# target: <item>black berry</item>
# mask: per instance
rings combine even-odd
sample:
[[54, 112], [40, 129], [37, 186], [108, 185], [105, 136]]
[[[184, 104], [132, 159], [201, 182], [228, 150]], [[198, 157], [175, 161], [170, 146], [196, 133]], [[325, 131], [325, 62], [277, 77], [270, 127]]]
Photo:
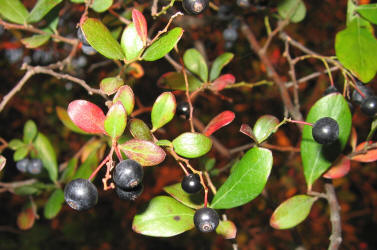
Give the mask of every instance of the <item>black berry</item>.
[[226, 29], [223, 32], [223, 37], [226, 42], [235, 42], [237, 40], [238, 36], [237, 30], [232, 27], [230, 27]]
[[325, 91], [323, 95], [325, 96], [332, 93], [339, 93], [338, 89], [334, 86], [332, 85], [328, 87]]
[[[372, 95], [373, 95], [373, 90], [369, 87], [367, 86], [362, 82], [358, 80], [356, 80], [356, 86], [358, 89], [359, 90], [354, 89], [352, 93], [352, 101], [360, 105], [364, 100], [366, 98]], [[364, 94], [364, 98], [359, 92], [359, 91]]]
[[97, 203], [98, 199], [98, 193], [97, 189], [93, 183], [86, 179], [79, 178], [71, 181], [65, 186], [64, 193], [64, 198], [67, 204], [72, 208], [78, 211], [86, 210], [92, 208]]
[[27, 172], [31, 174], [36, 175], [40, 174], [42, 172], [43, 166], [42, 161], [39, 159], [31, 159], [27, 167]]
[[199, 175], [195, 174], [191, 174], [184, 176], [184, 177], [181, 183], [181, 186], [184, 191], [188, 193], [195, 193], [199, 192], [202, 188], [202, 186], [200, 182], [200, 178]]
[[21, 160], [17, 162], [16, 163], [16, 168], [21, 172], [25, 173], [27, 170], [27, 166], [30, 164], [30, 160], [27, 158], [25, 158]]
[[217, 227], [219, 223], [219, 216], [215, 210], [207, 207], [205, 207], [197, 210], [194, 215], [194, 222], [195, 226], [199, 231], [207, 233], [208, 232], [213, 232]]
[[183, 0], [183, 7], [188, 14], [197, 15], [203, 12], [207, 7], [209, 3], [209, 0]]
[[190, 107], [188, 102], [182, 102], [178, 104], [177, 107], [176, 111], [177, 115], [181, 116], [181, 115], [185, 117], [187, 119], [189, 117], [190, 111]]
[[119, 198], [124, 200], [133, 201], [135, 200], [142, 194], [143, 190], [143, 184], [141, 184], [132, 189], [123, 189], [117, 186], [116, 186], [115, 190]]
[[369, 116], [374, 116], [377, 112], [377, 97], [373, 95], [364, 99], [361, 105], [361, 111], [365, 114]]
[[89, 45], [89, 44], [84, 34], [81, 29], [80, 27], [77, 31], [77, 37], [83, 44], [84, 45]]
[[114, 171], [113, 175], [113, 179], [116, 185], [117, 186], [123, 189], [131, 189], [139, 185], [141, 182], [143, 178], [143, 167], [137, 162], [133, 160], [129, 159], [125, 160], [124, 160], [117, 164]]
[[316, 121], [313, 126], [312, 131], [312, 135], [314, 139], [314, 140], [320, 144], [330, 144], [334, 142], [338, 139], [339, 133], [339, 127], [337, 122], [333, 119], [329, 117], [325, 117]]
[[93, 55], [97, 53], [97, 52], [94, 48], [89, 45], [82, 44], [81, 48], [84, 54], [89, 55]]

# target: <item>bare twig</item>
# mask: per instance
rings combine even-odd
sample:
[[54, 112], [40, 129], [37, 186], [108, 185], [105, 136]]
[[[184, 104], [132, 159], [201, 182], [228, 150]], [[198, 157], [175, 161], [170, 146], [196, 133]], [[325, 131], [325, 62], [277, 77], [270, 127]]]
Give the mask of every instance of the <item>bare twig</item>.
[[326, 193], [330, 209], [330, 219], [332, 228], [332, 232], [330, 238], [330, 244], [328, 249], [331, 250], [337, 250], [342, 242], [341, 229], [340, 207], [337, 200], [335, 190], [333, 185], [329, 183], [326, 183], [325, 186]]
[[[328, 73], [328, 70], [322, 70], [324, 71], [315, 72], [301, 78], [297, 80], [297, 82], [298, 84], [309, 81], [310, 80], [320, 76]], [[331, 72], [339, 70], [339, 68], [338, 66], [334, 66], [330, 68], [330, 70]], [[294, 86], [292, 81], [290, 81], [285, 84], [287, 88]]]

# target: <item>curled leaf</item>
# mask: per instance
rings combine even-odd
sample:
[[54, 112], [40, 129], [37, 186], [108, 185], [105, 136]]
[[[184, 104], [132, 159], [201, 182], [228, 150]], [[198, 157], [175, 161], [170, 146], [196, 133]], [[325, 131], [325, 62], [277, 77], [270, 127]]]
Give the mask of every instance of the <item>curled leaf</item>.
[[350, 160], [347, 156], [341, 155], [335, 162], [331, 168], [323, 175], [323, 177], [329, 179], [333, 179], [340, 178], [346, 175], [350, 170]]
[[[351, 158], [351, 160], [361, 162], [373, 162], [377, 160], [377, 148], [375, 148], [367, 151], [366, 153], [362, 154], [355, 155], [355, 156]], [[376, 143], [372, 141], [367, 141], [369, 142], [363, 142], [356, 147], [355, 152], [362, 151], [365, 147], [367, 143], [369, 144]]]

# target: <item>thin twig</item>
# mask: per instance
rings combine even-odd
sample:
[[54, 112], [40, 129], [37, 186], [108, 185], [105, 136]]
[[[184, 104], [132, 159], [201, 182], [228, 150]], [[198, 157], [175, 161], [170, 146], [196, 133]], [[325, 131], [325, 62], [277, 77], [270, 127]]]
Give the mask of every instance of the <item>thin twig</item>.
[[328, 198], [328, 201], [330, 209], [330, 219], [332, 228], [332, 232], [330, 238], [330, 244], [328, 249], [331, 250], [337, 250], [339, 247], [342, 241], [341, 228], [341, 224], [340, 207], [338, 203], [334, 187], [331, 183], [326, 183], [325, 186], [326, 194]]

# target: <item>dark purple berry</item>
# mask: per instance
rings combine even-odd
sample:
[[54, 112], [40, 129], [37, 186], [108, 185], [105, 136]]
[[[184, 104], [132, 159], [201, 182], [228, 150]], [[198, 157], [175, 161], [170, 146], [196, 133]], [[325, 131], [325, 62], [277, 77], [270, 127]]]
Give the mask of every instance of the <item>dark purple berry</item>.
[[141, 184], [132, 189], [123, 189], [117, 186], [116, 186], [115, 190], [119, 198], [124, 200], [133, 201], [134, 201], [142, 194], [143, 190], [143, 184]]
[[93, 55], [97, 53], [97, 52], [94, 48], [89, 45], [87, 45], [83, 44], [81, 48], [84, 54], [89, 55]]
[[194, 215], [194, 222], [195, 226], [199, 231], [207, 233], [207, 232], [211, 232], [215, 231], [219, 223], [219, 216], [215, 210], [207, 207], [204, 207], [197, 210]]
[[312, 135], [315, 141], [319, 143], [320, 144], [330, 144], [334, 142], [338, 139], [339, 133], [339, 127], [337, 122], [332, 118], [328, 117], [324, 117], [316, 121], [313, 126], [312, 131]]
[[325, 91], [323, 95], [325, 96], [332, 93], [339, 93], [338, 89], [334, 86], [332, 85], [328, 87]]
[[195, 174], [191, 174], [184, 176], [184, 177], [181, 183], [181, 186], [184, 191], [188, 193], [195, 193], [199, 192], [202, 188], [202, 186], [200, 182], [200, 178], [199, 175]]
[[25, 158], [17, 162], [16, 163], [16, 167], [20, 172], [25, 173], [27, 171], [27, 167], [30, 163], [30, 160], [27, 158]]
[[226, 29], [223, 32], [223, 37], [226, 42], [235, 42], [237, 40], [238, 36], [237, 30], [232, 27], [230, 27]]
[[[362, 82], [358, 80], [356, 80], [356, 86], [358, 89], [359, 90], [354, 89], [352, 93], [352, 101], [355, 103], [360, 105], [364, 100], [366, 98], [372, 95], [373, 95], [373, 90], [369, 87], [367, 86]], [[364, 98], [359, 92], [359, 91], [364, 94]]]
[[43, 166], [42, 161], [39, 159], [31, 159], [27, 167], [27, 172], [31, 174], [36, 175], [40, 174], [42, 172]]
[[129, 159], [122, 161], [116, 165], [113, 175], [113, 179], [116, 185], [117, 186], [123, 189], [131, 189], [137, 186], [142, 182], [143, 176], [143, 167], [137, 162], [133, 160]]
[[65, 186], [64, 193], [64, 198], [67, 204], [72, 208], [78, 211], [86, 210], [92, 208], [97, 203], [98, 199], [98, 193], [97, 189], [93, 183], [86, 179], [79, 178], [71, 181]]
[[176, 112], [178, 116], [183, 116], [187, 119], [189, 117], [190, 113], [190, 107], [188, 102], [182, 102], [177, 105], [177, 107]]
[[188, 14], [197, 15], [203, 12], [207, 7], [209, 3], [209, 0], [183, 0], [183, 7]]
[[377, 97], [373, 95], [364, 99], [361, 105], [361, 111], [365, 114], [369, 116], [374, 116], [377, 112]]

